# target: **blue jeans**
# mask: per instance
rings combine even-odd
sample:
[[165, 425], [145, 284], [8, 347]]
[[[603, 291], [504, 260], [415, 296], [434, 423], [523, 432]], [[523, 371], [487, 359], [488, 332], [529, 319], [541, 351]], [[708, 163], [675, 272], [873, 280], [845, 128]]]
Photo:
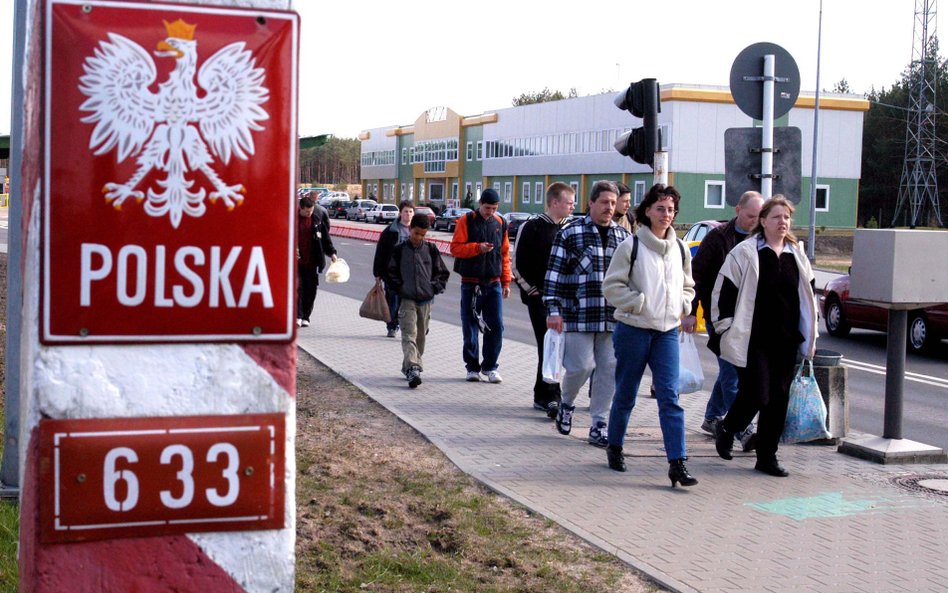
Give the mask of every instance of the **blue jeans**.
[[738, 390], [738, 372], [735, 366], [722, 358], [718, 357], [719, 374], [714, 385], [706, 407], [705, 418], [710, 419], [715, 418], [720, 419], [725, 416], [736, 398]]
[[[463, 359], [467, 370], [487, 373], [498, 368], [498, 359], [501, 351], [504, 326], [503, 321], [502, 288], [499, 282], [484, 286], [468, 283], [461, 283], [461, 313], [463, 340]], [[481, 362], [479, 343], [479, 323], [471, 304], [476, 304], [487, 326], [484, 331], [483, 358]]]
[[678, 327], [665, 332], [637, 328], [618, 322], [613, 333], [613, 342], [616, 355], [616, 390], [610, 413], [608, 437], [609, 446], [622, 447], [631, 414], [646, 365], [650, 368], [659, 410], [659, 417], [667, 459], [670, 461], [687, 458], [684, 424], [684, 412], [678, 401], [677, 388], [679, 369]]
[[397, 292], [390, 289], [387, 283], [384, 283], [384, 288], [386, 300], [388, 305], [391, 317], [389, 322], [385, 323], [388, 330], [397, 330], [399, 327], [399, 318], [398, 314], [400, 302], [400, 298]]

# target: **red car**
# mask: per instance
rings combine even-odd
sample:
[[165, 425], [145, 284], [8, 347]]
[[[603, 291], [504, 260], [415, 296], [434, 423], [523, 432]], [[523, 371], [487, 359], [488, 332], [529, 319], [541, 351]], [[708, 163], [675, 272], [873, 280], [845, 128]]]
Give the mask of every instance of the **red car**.
[[434, 212], [430, 207], [422, 206], [417, 206], [414, 210], [415, 214], [426, 214], [428, 218], [430, 228], [433, 227], [436, 216]]
[[[830, 335], [840, 337], [846, 336], [852, 327], [887, 332], [888, 310], [850, 297], [850, 275], [843, 275], [829, 282], [820, 297], [820, 306], [824, 319], [825, 326]], [[948, 337], [948, 303], [921, 309], [908, 311], [908, 326], [907, 347], [910, 352], [920, 352], [934, 346], [944, 337]]]

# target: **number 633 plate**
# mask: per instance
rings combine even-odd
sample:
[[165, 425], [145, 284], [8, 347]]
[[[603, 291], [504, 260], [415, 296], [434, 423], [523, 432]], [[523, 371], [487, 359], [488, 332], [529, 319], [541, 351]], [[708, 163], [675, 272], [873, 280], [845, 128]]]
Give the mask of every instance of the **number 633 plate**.
[[253, 415], [47, 420], [40, 421], [40, 445], [39, 474], [41, 540], [45, 543], [179, 534], [192, 532], [279, 529], [284, 527], [285, 465], [285, 414], [257, 414]]

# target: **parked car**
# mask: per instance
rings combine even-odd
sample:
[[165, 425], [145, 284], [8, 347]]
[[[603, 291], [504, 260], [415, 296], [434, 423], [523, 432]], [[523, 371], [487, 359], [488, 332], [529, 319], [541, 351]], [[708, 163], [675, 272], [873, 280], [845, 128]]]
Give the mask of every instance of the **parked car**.
[[399, 210], [398, 207], [392, 204], [377, 204], [365, 214], [365, 218], [366, 222], [375, 223], [384, 223], [393, 221], [397, 219], [399, 214]]
[[534, 216], [530, 213], [520, 212], [507, 212], [503, 216], [507, 223], [508, 237], [511, 242], [515, 240], [517, 236], [517, 233], [522, 224]]
[[347, 208], [346, 217], [347, 220], [353, 220], [357, 221], [366, 219], [366, 213], [373, 207], [378, 204], [373, 200], [355, 200], [350, 203], [348, 210]]
[[327, 208], [330, 218], [342, 218], [346, 217], [348, 208], [351, 206], [351, 201], [344, 199], [334, 199]]
[[[722, 225], [727, 223], [727, 221], [712, 220], [705, 220], [694, 223], [689, 229], [682, 239], [690, 251], [693, 258], [697, 252], [701, 242], [710, 231]], [[697, 310], [694, 313], [697, 320], [697, 331], [703, 333], [707, 331], [704, 316], [703, 306], [699, 303]]]
[[435, 219], [433, 226], [433, 230], [444, 230], [449, 232], [453, 232], [455, 228], [457, 219], [473, 211], [468, 208], [447, 208]]
[[337, 191], [329, 192], [327, 189], [325, 194], [335, 199], [340, 199], [351, 200], [350, 196], [347, 192], [341, 191]]
[[[850, 275], [843, 275], [829, 282], [820, 297], [820, 309], [823, 315], [825, 327], [830, 335], [838, 337], [846, 337], [852, 328], [887, 331], [888, 310], [850, 297]], [[912, 352], [921, 352], [932, 347], [948, 335], [948, 303], [921, 309], [908, 311], [908, 324], [907, 349]]]
[[691, 226], [683, 238], [684, 243], [689, 247], [692, 257], [696, 254], [698, 247], [703, 239], [711, 230], [727, 223], [729, 221], [713, 220], [704, 220], [695, 223]]
[[428, 216], [429, 226], [433, 227], [437, 216], [433, 210], [429, 207], [425, 206], [419, 206], [414, 209], [415, 214], [425, 214]]

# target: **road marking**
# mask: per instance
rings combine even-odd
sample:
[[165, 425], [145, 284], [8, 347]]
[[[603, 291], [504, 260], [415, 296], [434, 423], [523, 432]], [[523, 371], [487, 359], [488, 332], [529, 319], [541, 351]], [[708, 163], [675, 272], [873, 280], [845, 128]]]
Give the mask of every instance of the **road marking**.
[[[873, 374], [886, 376], [886, 367], [865, 362], [848, 359], [844, 358], [841, 364], [845, 367]], [[948, 388], [948, 379], [910, 372], [905, 372], [905, 380], [938, 387]]]

